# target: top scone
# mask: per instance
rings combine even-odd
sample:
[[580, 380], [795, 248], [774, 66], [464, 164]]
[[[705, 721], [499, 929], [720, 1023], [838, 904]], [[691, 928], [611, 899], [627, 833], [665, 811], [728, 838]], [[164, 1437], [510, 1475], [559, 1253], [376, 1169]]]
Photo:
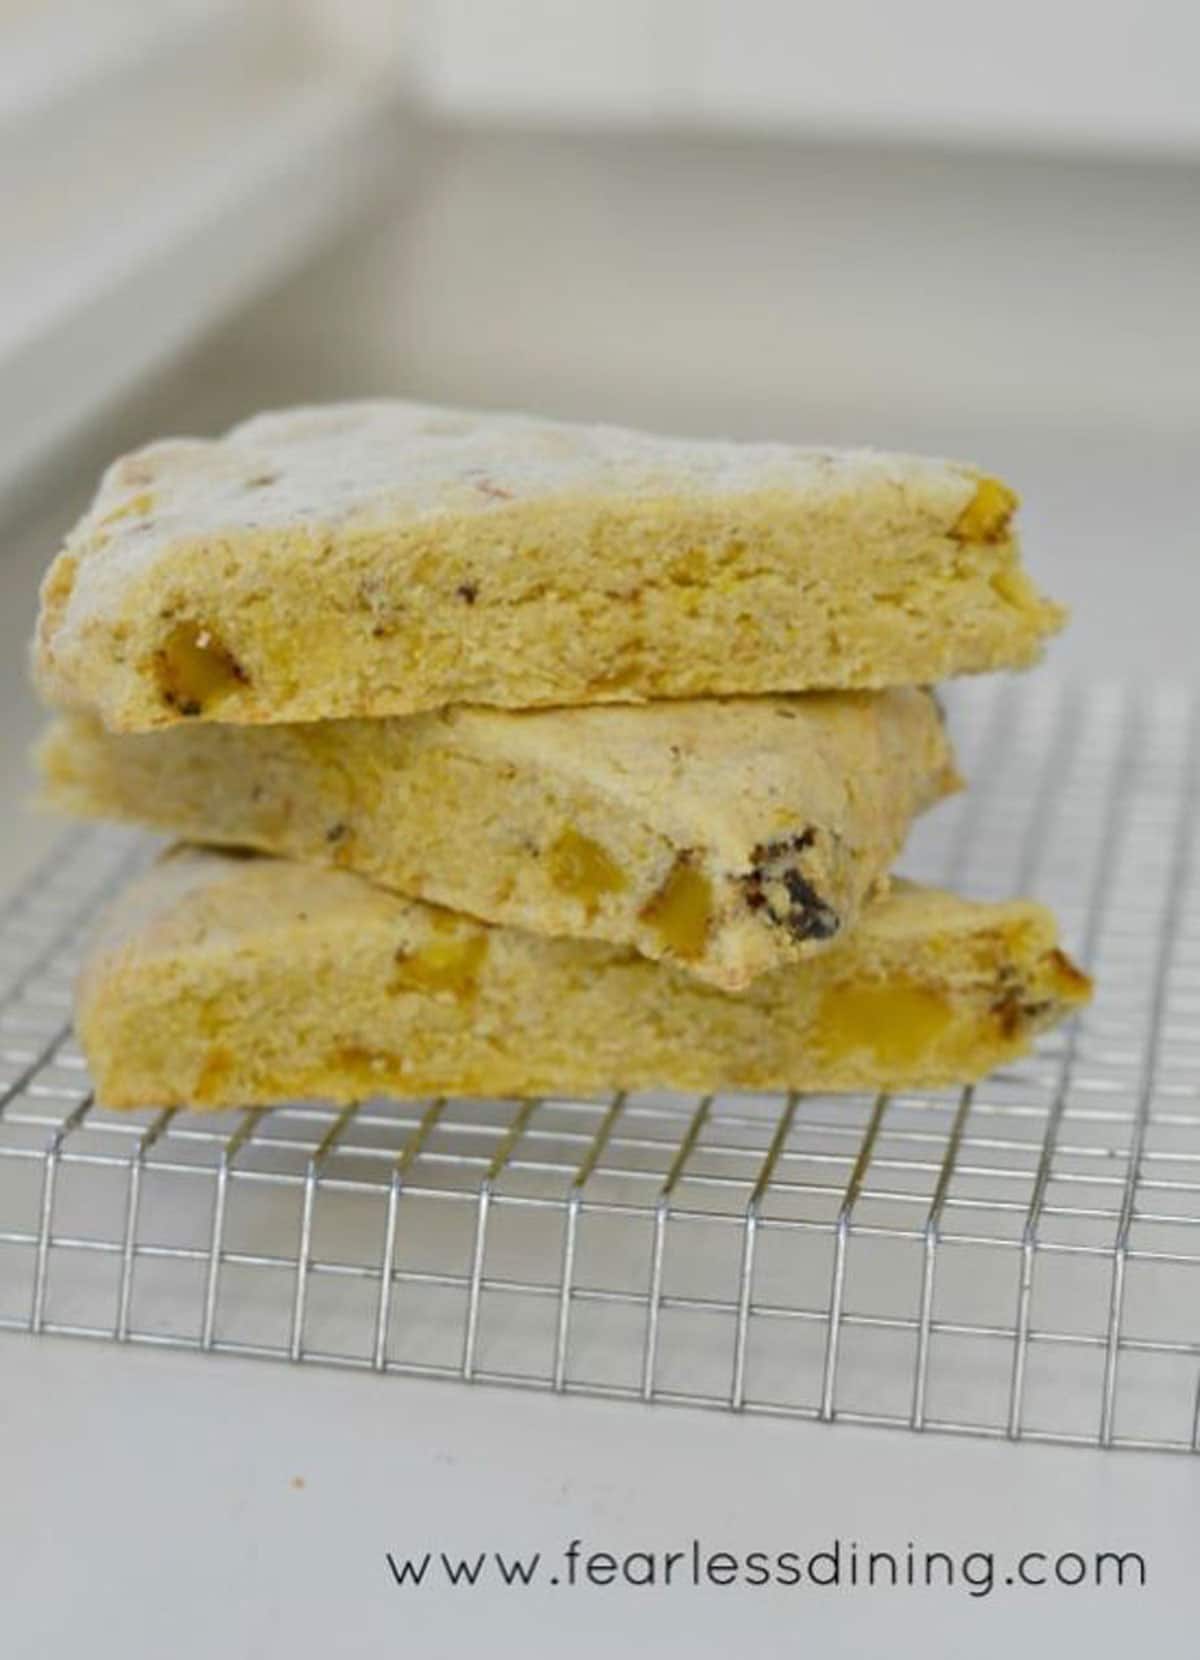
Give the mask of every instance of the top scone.
[[37, 681], [52, 703], [93, 710], [111, 730], [145, 730], [197, 718], [244, 724], [406, 714], [458, 703], [518, 707], [931, 683], [957, 673], [1027, 665], [1064, 617], [1024, 576], [1010, 523], [1017, 499], [1002, 483], [961, 464], [869, 452], [671, 440], [627, 431], [382, 401], [262, 414], [218, 440], [161, 441], [116, 462], [44, 582], [36, 648]]

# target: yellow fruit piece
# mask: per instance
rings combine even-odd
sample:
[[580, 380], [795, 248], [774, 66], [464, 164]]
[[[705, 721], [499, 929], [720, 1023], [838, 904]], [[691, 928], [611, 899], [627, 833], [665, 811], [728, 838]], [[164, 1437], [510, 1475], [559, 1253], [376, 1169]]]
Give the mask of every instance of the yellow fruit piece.
[[475, 991], [478, 975], [486, 955], [488, 946], [487, 936], [481, 933], [465, 939], [447, 939], [431, 941], [412, 954], [398, 954], [391, 989], [397, 991], [446, 992], [460, 999], [466, 999]]
[[626, 879], [620, 867], [597, 841], [571, 828], [566, 828], [550, 847], [547, 860], [551, 879], [558, 890], [581, 901], [592, 911], [601, 895], [619, 892], [627, 886]]
[[1049, 954], [1049, 980], [1054, 994], [1074, 1002], [1085, 1001], [1090, 998], [1092, 991], [1092, 982], [1089, 976], [1082, 972], [1061, 949], [1055, 948]]
[[712, 918], [712, 890], [710, 882], [686, 860], [678, 860], [661, 888], [642, 910], [642, 919], [655, 929], [666, 948], [686, 961], [699, 957], [704, 950]]
[[925, 1056], [949, 1028], [954, 1015], [947, 1001], [929, 988], [899, 980], [834, 984], [823, 995], [815, 1028], [823, 1052], [830, 1061], [866, 1049], [883, 1068], [905, 1068]]
[[156, 656], [156, 666], [165, 701], [182, 715], [198, 716], [211, 702], [247, 679], [235, 658], [209, 630], [191, 622], [177, 624]]
[[1007, 533], [1011, 519], [1019, 503], [1019, 498], [1010, 488], [998, 479], [986, 477], [979, 481], [974, 495], [954, 525], [952, 533], [959, 540], [969, 542], [995, 543], [1003, 540]]

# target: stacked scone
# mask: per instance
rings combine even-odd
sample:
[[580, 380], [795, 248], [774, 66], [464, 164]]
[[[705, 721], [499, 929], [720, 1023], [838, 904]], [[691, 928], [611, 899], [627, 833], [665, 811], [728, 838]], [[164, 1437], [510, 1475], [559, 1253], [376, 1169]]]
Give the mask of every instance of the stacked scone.
[[116, 463], [45, 580], [36, 651], [37, 679], [60, 715], [39, 752], [49, 799], [72, 811], [142, 823], [183, 838], [112, 907], [79, 986], [78, 1026], [100, 1099], [110, 1106], [267, 1104], [299, 1097], [584, 1093], [639, 1088], [859, 1089], [968, 1081], [1014, 1055], [1087, 995], [1087, 981], [1057, 949], [1053, 919], [1035, 903], [984, 904], [888, 879], [913, 816], [959, 785], [930, 684], [948, 675], [1031, 663], [1062, 616], [1025, 578], [1010, 525], [1016, 500], [1004, 485], [960, 465], [871, 453], [670, 441], [626, 432], [383, 401], [260, 416], [219, 441], [163, 441]]

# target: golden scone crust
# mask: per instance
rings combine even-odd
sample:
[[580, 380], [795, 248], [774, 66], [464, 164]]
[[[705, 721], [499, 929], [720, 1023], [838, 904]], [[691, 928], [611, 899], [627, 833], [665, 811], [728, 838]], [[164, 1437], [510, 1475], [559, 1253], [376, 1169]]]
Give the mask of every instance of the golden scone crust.
[[675, 440], [617, 430], [379, 400], [259, 415], [221, 439], [161, 441], [116, 462], [43, 583], [34, 672], [51, 703], [94, 710], [112, 730], [142, 730], [198, 719], [253, 723], [408, 714], [459, 702], [514, 707], [932, 683], [951, 674], [1029, 664], [1064, 617], [1024, 576], [1010, 522], [1017, 499], [1002, 483], [956, 463], [869, 452]]
[[370, 1096], [587, 1094], [621, 1088], [853, 1090], [943, 1085], [973, 1079], [1027, 1050], [1033, 1036], [1088, 998], [1089, 983], [1058, 950], [1052, 916], [1032, 903], [980, 904], [899, 883], [868, 907], [854, 933], [817, 957], [763, 976], [743, 994], [722, 994], [671, 968], [601, 943], [550, 939], [485, 924], [384, 891], [348, 872], [183, 848], [164, 859], [118, 900], [102, 926], [78, 987], [77, 1025], [100, 1102], [111, 1107], [268, 1105], [302, 1097], [350, 1101]]
[[422, 716], [246, 727], [204, 723], [148, 734], [112, 734], [91, 714], [59, 718], [38, 752], [47, 799], [66, 810], [139, 822], [194, 842], [246, 847], [355, 870], [409, 895], [531, 932], [604, 940], [673, 961], [707, 982], [737, 991], [763, 972], [819, 951], [854, 926], [865, 898], [885, 879], [915, 814], [958, 785], [935, 700], [923, 690], [898, 690], [513, 712], [463, 708]]

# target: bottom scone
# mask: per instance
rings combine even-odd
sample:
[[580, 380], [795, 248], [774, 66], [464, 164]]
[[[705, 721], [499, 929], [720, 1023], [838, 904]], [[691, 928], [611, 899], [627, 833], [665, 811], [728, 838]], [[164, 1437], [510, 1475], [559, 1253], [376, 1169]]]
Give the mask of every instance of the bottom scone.
[[111, 1107], [268, 1105], [301, 1097], [347, 1102], [369, 1096], [588, 1094], [645, 1087], [834, 1091], [942, 1085], [972, 1080], [1027, 1050], [1033, 1036], [1088, 999], [1090, 983], [1057, 948], [1053, 918], [1032, 902], [985, 904], [902, 883], [867, 908], [856, 931], [815, 959], [773, 972], [736, 996], [708, 988], [682, 972], [601, 943], [543, 938], [486, 924], [378, 889], [356, 875], [269, 858], [178, 848], [118, 898], [102, 925], [79, 985], [77, 1023], [100, 1103]]

